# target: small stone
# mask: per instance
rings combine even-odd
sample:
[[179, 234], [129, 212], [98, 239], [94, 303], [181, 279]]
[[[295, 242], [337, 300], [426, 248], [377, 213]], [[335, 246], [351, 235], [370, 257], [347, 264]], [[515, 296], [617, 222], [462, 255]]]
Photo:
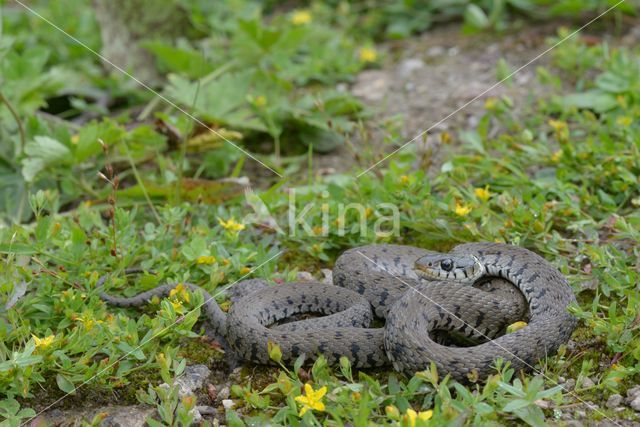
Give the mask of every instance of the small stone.
[[623, 398], [620, 394], [614, 394], [610, 396], [609, 397], [606, 402], [606, 407], [611, 409], [616, 408], [622, 404]]
[[637, 412], [640, 412], [640, 395], [639, 395], [633, 399], [630, 403], [629, 406], [634, 410]]
[[576, 380], [572, 378], [568, 378], [563, 385], [563, 389], [567, 391], [571, 391], [575, 388]]
[[211, 372], [207, 366], [203, 365], [192, 365], [186, 367], [184, 373], [176, 379], [175, 383], [179, 388], [179, 394], [181, 397], [194, 394], [195, 392], [203, 387], [206, 380], [209, 376]]
[[398, 76], [402, 78], [406, 78], [410, 76], [413, 72], [424, 67], [425, 63], [421, 59], [415, 58], [410, 58], [401, 62], [397, 69]]
[[581, 418], [586, 418], [586, 411], [582, 410], [576, 410], [574, 414], [576, 418], [583, 419]]
[[218, 390], [217, 399], [221, 400], [225, 400], [229, 398], [230, 394], [230, 389], [228, 386], [224, 386]]
[[233, 400], [229, 399], [224, 399], [223, 401], [222, 399], [222, 404], [225, 409], [225, 410], [229, 410], [233, 408], [235, 406], [235, 402]]
[[565, 378], [561, 376], [559, 376], [558, 379], [557, 383], [560, 384], [564, 384], [566, 382], [566, 378]]
[[589, 377], [587, 376], [582, 380], [581, 387], [584, 388], [590, 388], [595, 386], [595, 384], [593, 380]]
[[217, 415], [217, 411], [214, 407], [208, 406], [196, 406], [197, 411], [202, 415]]
[[429, 48], [426, 53], [428, 57], [434, 57], [441, 56], [445, 54], [446, 50], [444, 47], [440, 46], [434, 46], [430, 48]]
[[304, 271], [299, 271], [296, 276], [298, 281], [306, 282], [310, 282], [315, 281], [315, 280], [312, 274], [308, 272]]
[[640, 396], [640, 386], [635, 386], [627, 390], [627, 395], [626, 393], [627, 398], [631, 400], [632, 399], [638, 396]]
[[323, 275], [322, 283], [329, 284], [333, 284], [333, 274], [332, 270], [328, 269], [322, 269], [321, 271]]

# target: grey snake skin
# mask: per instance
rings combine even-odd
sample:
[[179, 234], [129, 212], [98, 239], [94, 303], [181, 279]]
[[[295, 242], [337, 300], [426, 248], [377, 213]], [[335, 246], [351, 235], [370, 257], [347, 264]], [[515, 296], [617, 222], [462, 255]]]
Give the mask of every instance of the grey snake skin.
[[[191, 290], [202, 292], [206, 302], [202, 309], [216, 335], [223, 338], [235, 356], [242, 360], [262, 364], [269, 364], [268, 341], [280, 345], [283, 363], [291, 364], [302, 354], [311, 359], [322, 353], [332, 365], [342, 356], [346, 356], [355, 368], [379, 367], [392, 364], [395, 369], [410, 374], [428, 368], [433, 360], [441, 374], [450, 374], [455, 380], [464, 381], [471, 375], [485, 377], [494, 372], [493, 363], [498, 358], [509, 361], [515, 369], [530, 369], [537, 361], [556, 352], [559, 346], [568, 340], [576, 325], [576, 320], [566, 308], [575, 298], [564, 276], [543, 258], [523, 248], [498, 243], [470, 243], [457, 246], [449, 254], [453, 257], [472, 257], [485, 268], [482, 277], [473, 283], [465, 284], [447, 280], [426, 280], [416, 272], [416, 260], [437, 253], [409, 246], [389, 245], [370, 245], [348, 250], [337, 259], [333, 272], [333, 285], [316, 282], [300, 282], [271, 286], [260, 280], [248, 280], [235, 285], [236, 289], [246, 289], [232, 298], [232, 308], [225, 314], [210, 295], [198, 286], [185, 283]], [[121, 298], [102, 293], [101, 298], [108, 303], [123, 307], [140, 306], [155, 296], [167, 295], [176, 285], [167, 284], [130, 298]], [[505, 335], [506, 326], [520, 320], [528, 321], [527, 327]], [[304, 313], [324, 316], [283, 323], [277, 323]], [[373, 317], [385, 319], [385, 327], [371, 328]], [[102, 286], [106, 280], [103, 276], [97, 286]]]

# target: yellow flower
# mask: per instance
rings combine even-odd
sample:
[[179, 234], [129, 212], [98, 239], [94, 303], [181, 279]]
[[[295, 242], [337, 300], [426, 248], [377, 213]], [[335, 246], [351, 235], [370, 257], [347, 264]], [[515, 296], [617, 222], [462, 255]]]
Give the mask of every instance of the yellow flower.
[[176, 313], [180, 313], [185, 309], [180, 301], [175, 301], [171, 300], [170, 302], [174, 309]]
[[484, 105], [485, 109], [489, 110], [490, 111], [495, 109], [498, 103], [498, 101], [496, 98], [492, 97], [488, 98], [487, 98]]
[[403, 419], [407, 421], [407, 424], [411, 427], [416, 427], [416, 420], [426, 421], [431, 418], [433, 414], [432, 410], [423, 411], [419, 412], [419, 413], [412, 409], [408, 409]]
[[559, 140], [564, 141], [568, 140], [569, 136], [569, 129], [567, 123], [563, 121], [550, 119], [548, 123], [554, 130]]
[[183, 283], [179, 283], [176, 287], [170, 290], [169, 297], [173, 297], [177, 295], [181, 298], [186, 302], [189, 302], [189, 293], [187, 292], [187, 288]]
[[217, 261], [215, 257], [213, 256], [199, 256], [196, 261], [198, 265], [199, 264], [209, 264], [207, 265], [213, 264]]
[[312, 410], [323, 411], [325, 410], [325, 406], [322, 400], [327, 391], [327, 387], [324, 386], [318, 390], [313, 390], [312, 386], [307, 383], [304, 387], [305, 391], [305, 395], [295, 397], [295, 401], [302, 405], [299, 415], [302, 416], [310, 409]]
[[234, 218], [233, 217], [226, 221], [225, 221], [220, 218], [218, 218], [219, 224], [224, 228], [230, 231], [237, 232], [241, 231], [245, 229], [245, 225], [241, 223], [236, 222]]
[[633, 121], [633, 120], [631, 117], [627, 116], [621, 116], [616, 119], [616, 123], [617, 125], [627, 127], [631, 125]]
[[491, 196], [491, 194], [489, 190], [489, 186], [485, 186], [484, 188], [477, 188], [474, 190], [474, 194], [481, 200], [483, 201], [487, 201]]
[[251, 268], [250, 268], [246, 266], [240, 270], [240, 274], [243, 276], [249, 274], [251, 272]]
[[376, 50], [372, 48], [364, 47], [366, 48], [361, 48], [359, 51], [359, 58], [360, 62], [366, 63], [371, 62], [375, 62], [377, 59], [378, 55]]
[[522, 329], [528, 325], [529, 324], [523, 321], [518, 321], [512, 324], [507, 327], [507, 333], [512, 333], [518, 330]]
[[385, 407], [385, 412], [388, 417], [394, 420], [398, 420], [400, 415], [398, 409], [393, 405], [389, 405]]
[[293, 24], [298, 26], [300, 25], [304, 25], [309, 23], [312, 21], [312, 17], [311, 13], [307, 10], [302, 9], [304, 10], [298, 10], [293, 12], [291, 16], [290, 20]]
[[78, 320], [83, 323], [87, 331], [91, 331], [93, 328], [95, 324], [103, 323], [103, 321], [101, 320], [96, 320], [89, 318], [77, 317], [77, 321]]
[[560, 160], [563, 154], [562, 150], [556, 150], [551, 157], [551, 161], [554, 163], [558, 163]]
[[39, 347], [45, 348], [52, 344], [55, 338], [55, 335], [50, 335], [44, 338], [39, 338], [36, 336], [32, 334], [32, 337], [35, 343], [36, 348], [41, 348]]
[[72, 144], [77, 144], [79, 142], [79, 138], [80, 139], [78, 134], [74, 134], [76, 135], [71, 136], [70, 140]]
[[256, 97], [254, 101], [254, 105], [257, 107], [263, 107], [267, 104], [267, 100], [265, 96], [261, 95], [257, 97]]
[[467, 215], [471, 212], [472, 208], [468, 206], [463, 205], [458, 202], [456, 202], [456, 206], [454, 211], [456, 215], [460, 216], [462, 217]]
[[405, 185], [409, 184], [410, 180], [410, 178], [406, 175], [402, 175], [400, 178], [401, 183], [404, 185]]

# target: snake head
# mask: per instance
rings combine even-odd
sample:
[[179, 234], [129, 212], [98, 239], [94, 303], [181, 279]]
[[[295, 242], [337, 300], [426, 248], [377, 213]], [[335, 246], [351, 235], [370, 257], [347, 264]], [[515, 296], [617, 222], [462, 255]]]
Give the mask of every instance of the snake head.
[[459, 283], [472, 284], [484, 274], [484, 267], [474, 255], [467, 255], [441, 254], [436, 253], [423, 256], [416, 261], [414, 268], [417, 274], [422, 278], [429, 280], [445, 280], [454, 281]]

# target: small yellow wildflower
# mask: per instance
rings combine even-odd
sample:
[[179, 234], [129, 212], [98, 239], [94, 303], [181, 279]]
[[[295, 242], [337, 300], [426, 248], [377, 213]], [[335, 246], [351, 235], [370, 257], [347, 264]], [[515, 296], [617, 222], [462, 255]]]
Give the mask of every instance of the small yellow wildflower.
[[628, 104], [626, 98], [622, 95], [618, 95], [616, 98], [617, 101], [619, 105], [623, 108], [627, 108]]
[[267, 104], [267, 100], [265, 96], [261, 95], [257, 97], [256, 97], [254, 101], [254, 105], [257, 107], [263, 107]]
[[551, 161], [554, 163], [558, 163], [560, 160], [563, 154], [562, 150], [556, 150], [551, 157]]
[[491, 194], [489, 190], [489, 186], [485, 186], [484, 188], [478, 188], [474, 189], [474, 194], [481, 200], [486, 202], [491, 196]]
[[627, 116], [621, 116], [616, 119], [616, 123], [617, 125], [627, 127], [631, 125], [633, 121], [633, 120], [631, 117]]
[[406, 412], [405, 416], [402, 418], [407, 421], [407, 424], [411, 427], [416, 427], [416, 420], [426, 421], [430, 419], [433, 415], [433, 410], [422, 411], [418, 413], [414, 410], [410, 408]]
[[244, 267], [240, 269], [240, 273], [242, 276], [247, 275], [250, 273], [251, 273], [251, 268], [244, 266]]
[[321, 235], [323, 232], [324, 228], [321, 226], [314, 226], [312, 230], [315, 235]]
[[96, 324], [103, 323], [103, 322], [104, 321], [100, 320], [97, 321], [91, 318], [76, 317], [78, 318], [76, 319], [83, 323], [87, 331], [91, 331]]
[[181, 302], [179, 301], [170, 300], [170, 302], [174, 309], [176, 313], [181, 313], [184, 309], [184, 308]]
[[367, 207], [365, 210], [365, 218], [369, 218], [373, 215], [374, 211], [374, 209], [370, 207]]
[[487, 98], [484, 105], [485, 109], [489, 110], [490, 111], [495, 110], [496, 107], [498, 103], [498, 99], [494, 97], [489, 97], [491, 98]]
[[183, 299], [186, 303], [190, 301], [189, 297], [189, 293], [187, 292], [187, 288], [183, 283], [179, 283], [176, 287], [170, 290], [169, 296], [172, 297], [176, 296], [176, 295]]
[[361, 400], [361, 393], [356, 391], [353, 391], [351, 395], [352, 399], [357, 402]]
[[229, 259], [225, 258], [223, 260], [222, 258], [222, 263], [224, 266], [228, 266], [231, 262]]
[[360, 62], [365, 63], [375, 62], [377, 59], [378, 55], [376, 50], [372, 48], [364, 47], [359, 50], [359, 58]]
[[450, 133], [445, 131], [441, 133], [440, 138], [442, 144], [447, 144], [451, 143], [452, 139], [452, 137]]
[[307, 10], [302, 9], [304, 10], [298, 10], [293, 12], [291, 16], [290, 20], [293, 24], [298, 26], [307, 24], [311, 22], [312, 21], [312, 17], [311, 13]]
[[50, 335], [44, 338], [39, 338], [36, 336], [32, 334], [32, 337], [35, 343], [36, 348], [41, 348], [39, 347], [45, 348], [52, 344], [55, 338], [55, 335]]
[[236, 222], [234, 218], [233, 217], [226, 221], [225, 221], [218, 217], [218, 221], [221, 226], [226, 229], [233, 232], [237, 232], [241, 231], [245, 229], [245, 225], [241, 223]]
[[469, 206], [464, 205], [457, 202], [456, 204], [455, 211], [454, 209], [455, 214], [462, 217], [467, 215], [471, 212], [472, 208]]
[[409, 176], [405, 175], [402, 175], [400, 178], [401, 183], [404, 185], [408, 185], [410, 183], [410, 179]]
[[312, 386], [307, 383], [304, 387], [305, 391], [305, 395], [295, 397], [295, 401], [303, 405], [298, 416], [302, 416], [309, 410], [325, 411], [325, 406], [322, 400], [327, 391], [327, 387], [324, 386], [318, 390], [313, 390]]
[[79, 141], [79, 136], [80, 135], [76, 134], [72, 136], [71, 136], [70, 140], [72, 144], [77, 144]]
[[563, 121], [550, 119], [548, 123], [554, 130], [558, 139], [562, 141], [568, 140], [569, 136], [569, 129], [567, 123]]
[[198, 265], [199, 264], [205, 264], [210, 265], [216, 263], [216, 261], [217, 261], [215, 257], [210, 255], [208, 256], [199, 256], [196, 261]]
[[529, 324], [523, 321], [519, 321], [512, 324], [507, 327], [507, 333], [512, 333], [518, 330], [522, 329], [528, 325]]
[[385, 407], [385, 412], [387, 416], [388, 417], [394, 420], [399, 420], [400, 414], [398, 409], [393, 405], [389, 405]]

